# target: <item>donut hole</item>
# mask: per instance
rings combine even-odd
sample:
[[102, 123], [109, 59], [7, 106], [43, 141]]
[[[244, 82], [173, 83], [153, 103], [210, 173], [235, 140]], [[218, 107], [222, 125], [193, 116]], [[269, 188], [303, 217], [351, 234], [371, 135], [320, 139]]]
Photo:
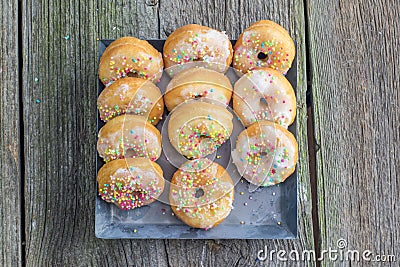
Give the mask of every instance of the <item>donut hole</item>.
[[130, 149], [127, 149], [125, 154], [125, 158], [133, 158], [137, 157], [137, 153], [138, 154], [133, 148], [128, 148]]
[[259, 54], [258, 52], [257, 58], [261, 60], [264, 60], [268, 58], [268, 55], [266, 53], [262, 52], [260, 52]]
[[212, 146], [213, 143], [211, 137], [207, 134], [202, 134], [198, 137], [199, 139], [201, 144], [205, 146]]
[[130, 72], [126, 74], [127, 77], [140, 78], [141, 78], [139, 74], [136, 72]]
[[204, 196], [204, 190], [201, 188], [197, 188], [196, 191], [195, 196], [196, 198], [200, 198], [200, 197]]
[[263, 97], [261, 97], [260, 100], [260, 102], [266, 105], [268, 105], [268, 104], [267, 100]]
[[201, 140], [208, 139], [210, 139], [210, 135], [207, 133], [203, 133], [205, 132], [198, 134], [198, 138]]

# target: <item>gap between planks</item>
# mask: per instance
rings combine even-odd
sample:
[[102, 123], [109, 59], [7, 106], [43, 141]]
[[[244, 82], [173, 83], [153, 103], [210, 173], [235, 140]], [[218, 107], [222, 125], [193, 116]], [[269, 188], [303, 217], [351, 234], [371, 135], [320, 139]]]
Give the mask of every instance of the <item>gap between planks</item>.
[[17, 11], [18, 23], [17, 27], [18, 35], [17, 39], [18, 51], [18, 79], [19, 101], [19, 138], [20, 148], [19, 152], [20, 164], [20, 209], [21, 219], [20, 223], [21, 247], [20, 245], [21, 251], [20, 253], [21, 257], [21, 266], [26, 266], [26, 235], [25, 228], [26, 224], [25, 217], [25, 176], [25, 149], [24, 138], [25, 134], [24, 129], [24, 117], [23, 88], [23, 25], [23, 7], [22, 0], [18, 0]]
[[[317, 182], [316, 159], [316, 154], [319, 150], [319, 146], [316, 142], [315, 134], [314, 115], [314, 106], [312, 94], [312, 80], [311, 65], [312, 63], [310, 53], [310, 30], [308, 8], [309, 7], [308, 0], [303, 0], [304, 11], [305, 31], [305, 53], [307, 85], [306, 97], [307, 109], [307, 132], [309, 160], [310, 184], [311, 189], [312, 217], [312, 222], [314, 242], [314, 249], [318, 258], [320, 253], [320, 248], [319, 241], [320, 237], [319, 233], [320, 233], [318, 213], [317, 196]], [[322, 264], [318, 261], [316, 261], [316, 266], [318, 267]]]

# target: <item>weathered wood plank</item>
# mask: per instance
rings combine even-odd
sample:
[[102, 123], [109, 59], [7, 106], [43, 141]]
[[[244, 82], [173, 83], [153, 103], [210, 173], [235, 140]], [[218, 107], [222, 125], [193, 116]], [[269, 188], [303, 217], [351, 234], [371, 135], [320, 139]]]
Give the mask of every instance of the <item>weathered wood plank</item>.
[[21, 219], [21, 180], [20, 143], [19, 118], [20, 114], [19, 95], [18, 27], [18, 1], [14, 0], [7, 0], [0, 2], [0, 69], [0, 128], [2, 132], [0, 136], [0, 245], [0, 265], [5, 266], [19, 266], [22, 264]]
[[165, 266], [166, 253], [162, 241], [110, 241], [96, 239], [94, 235], [94, 204], [96, 188], [95, 150], [96, 134], [97, 62], [97, 38], [115, 38], [129, 34], [140, 37], [155, 38], [159, 37], [158, 28], [157, 7], [148, 7], [141, 1], [42, 1], [26, 0], [24, 4], [23, 14], [24, 24], [24, 116], [26, 131], [26, 233], [27, 240], [26, 257], [28, 266], [41, 266], [47, 264], [54, 266], [133, 266]]
[[[257, 264], [257, 252], [265, 246], [270, 250], [284, 250], [289, 251], [295, 248], [300, 254], [305, 249], [314, 249], [313, 240], [311, 210], [311, 203], [310, 182], [308, 166], [307, 131], [306, 117], [307, 113], [305, 99], [307, 89], [305, 59], [305, 32], [304, 11], [302, 1], [238, 1], [234, 0], [226, 1], [206, 0], [204, 1], [161, 1], [160, 13], [161, 33], [161, 38], [166, 38], [174, 29], [189, 23], [197, 23], [223, 30], [227, 32], [231, 38], [237, 38], [242, 31], [253, 22], [262, 19], [270, 19], [279, 23], [288, 29], [297, 43], [299, 51], [299, 69], [297, 94], [298, 100], [298, 137], [300, 158], [299, 163], [299, 231], [299, 240], [287, 241], [258, 240], [184, 241], [170, 240], [166, 241], [167, 251], [170, 256], [169, 260], [170, 266], [189, 266], [196, 265], [219, 266], [252, 266]], [[278, 262], [276, 258], [271, 262], [267, 261], [263, 262], [268, 266], [287, 264], [291, 266], [298, 264], [302, 266], [314, 263], [308, 262]]]
[[[395, 254], [400, 261], [399, 241], [400, 237], [400, 186], [399, 177], [400, 169], [399, 152], [400, 144], [399, 115], [400, 111], [399, 106], [400, 77], [398, 69], [400, 62], [400, 10], [397, 1], [309, 1], [312, 84], [314, 100], [316, 140], [322, 146], [317, 155], [318, 203], [321, 249], [336, 248], [337, 239], [343, 238], [347, 241], [349, 249], [370, 250], [375, 254]], [[339, 263], [324, 261], [325, 265], [339, 266]], [[391, 266], [398, 266], [397, 262]]]
[[[27, 246], [26, 253], [28, 266], [39, 266], [44, 264], [77, 266], [82, 265], [138, 266], [227, 265], [256, 265], [257, 250], [264, 248], [264, 243], [270, 249], [312, 248], [311, 203], [308, 181], [308, 168], [306, 134], [305, 83], [304, 53], [305, 49], [303, 6], [296, 1], [284, 1], [271, 9], [261, 1], [250, 3], [239, 1], [226, 2], [230, 10], [225, 14], [225, 1], [201, 1], [193, 7], [184, 5], [184, 1], [169, 3], [161, 1], [161, 12], [158, 14], [158, 6], [152, 7], [146, 6], [144, 0], [130, 1], [124, 0], [96, 1], [48, 1], [25, 0], [23, 13], [24, 23], [24, 108], [26, 159], [26, 228]], [[96, 170], [94, 165], [96, 136], [95, 131], [96, 112], [97, 54], [96, 38], [115, 38], [129, 34], [142, 38], [152, 38], [165, 37], [165, 32], [190, 21], [182, 20], [186, 15], [194, 22], [202, 23], [204, 19], [209, 18], [204, 24], [230, 31], [237, 37], [240, 31], [251, 22], [263, 18], [274, 19], [290, 29], [300, 48], [299, 101], [299, 134], [301, 162], [299, 172], [301, 178], [299, 194], [300, 241], [171, 241], [154, 240], [144, 241], [116, 240], [99, 240], [94, 237], [94, 199]], [[204, 5], [219, 7], [216, 11], [208, 12]], [[159, 27], [158, 15], [161, 19], [161, 33]]]

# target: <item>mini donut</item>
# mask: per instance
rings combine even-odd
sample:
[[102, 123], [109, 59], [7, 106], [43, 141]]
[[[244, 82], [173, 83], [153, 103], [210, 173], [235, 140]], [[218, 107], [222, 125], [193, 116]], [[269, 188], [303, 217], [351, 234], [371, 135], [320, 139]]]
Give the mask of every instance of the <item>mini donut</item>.
[[153, 161], [157, 160], [161, 154], [161, 135], [159, 131], [142, 116], [132, 115], [121, 115], [107, 122], [100, 130], [98, 136], [97, 149], [99, 154], [104, 160], [106, 162], [117, 159], [124, 158], [130, 158], [143, 157], [151, 159]]
[[174, 109], [169, 120], [168, 127], [168, 135], [172, 146], [181, 154], [190, 159], [204, 157], [212, 153], [226, 141], [231, 135], [233, 128], [233, 115], [225, 108], [221, 106], [194, 100], [182, 104]]
[[242, 73], [245, 73], [252, 70], [264, 67], [268, 67], [279, 71], [284, 74], [288, 71], [292, 64], [295, 54], [295, 46], [293, 41], [288, 32], [283, 27], [276, 23], [268, 20], [261, 20], [250, 25], [239, 37], [234, 47], [234, 54], [233, 67]]
[[[182, 64], [195, 62], [197, 63], [202, 62], [206, 63], [201, 65], [207, 66], [220, 72], [226, 72], [232, 61], [232, 53], [233, 55], [232, 45], [228, 37], [224, 32], [220, 32], [214, 29], [208, 27], [195, 24], [190, 24], [179, 28], [170, 34], [166, 40], [164, 45], [163, 52], [165, 69], [170, 68], [170, 71], [169, 75], [173, 75], [186, 67]], [[171, 68], [170, 67], [174, 66], [179, 64], [179, 68]], [[192, 66], [194, 64], [188, 64]]]
[[215, 100], [216, 103], [220, 103], [225, 106], [229, 105], [232, 93], [232, 86], [228, 78], [223, 74], [210, 69], [198, 68], [193, 68], [181, 72], [175, 76], [172, 79], [167, 86], [164, 98], [165, 104], [168, 110], [171, 111], [180, 104], [188, 100], [193, 99], [205, 98]]
[[293, 88], [287, 79], [278, 71], [268, 68], [262, 68], [250, 72], [241, 77], [234, 85], [233, 106], [234, 110], [239, 117], [244, 126], [248, 126], [256, 121], [265, 120], [273, 121], [286, 128], [291, 124], [292, 124], [296, 116], [296, 97]]
[[288, 130], [281, 126], [272, 122], [266, 121], [261, 121], [251, 125], [250, 127], [241, 132], [238, 137], [235, 150], [232, 153], [232, 159], [240, 174], [251, 183], [258, 186], [268, 186], [283, 182], [288, 177], [294, 172], [298, 157], [298, 146], [295, 137]]
[[117, 80], [101, 92], [98, 99], [97, 104], [100, 115], [100, 119], [106, 122], [115, 117], [124, 114], [131, 114], [143, 116], [145, 118], [155, 126], [161, 118], [164, 110], [164, 102], [159, 88], [149, 81], [138, 78], [126, 77], [126, 78]]
[[195, 228], [208, 229], [216, 226], [224, 220], [229, 214], [232, 208], [232, 204], [234, 199], [234, 183], [226, 170], [218, 164], [205, 158], [187, 162], [175, 172], [172, 178], [169, 197], [171, 207], [175, 215], [186, 224]]
[[99, 77], [103, 84], [107, 86], [116, 80], [128, 76], [148, 79], [154, 82], [158, 80], [162, 75], [163, 65], [162, 55], [151, 45], [147, 41], [138, 39], [133, 37], [122, 37], [111, 43], [106, 49], [100, 59], [99, 73]]
[[98, 190], [99, 194], [104, 201], [112, 203], [123, 210], [131, 210], [135, 208], [151, 204], [153, 202], [160, 196], [164, 189], [164, 184], [163, 171], [159, 165], [146, 158], [130, 158], [126, 159], [120, 159], [112, 161], [103, 165], [99, 171], [97, 179], [98, 183]]

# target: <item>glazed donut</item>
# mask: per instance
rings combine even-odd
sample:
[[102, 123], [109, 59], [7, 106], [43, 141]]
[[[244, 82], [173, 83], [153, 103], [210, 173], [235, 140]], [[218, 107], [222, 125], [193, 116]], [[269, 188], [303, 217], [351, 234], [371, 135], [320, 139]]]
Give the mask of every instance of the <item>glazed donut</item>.
[[124, 158], [130, 158], [143, 157], [151, 159], [153, 161], [157, 160], [161, 154], [161, 134], [153, 125], [146, 121], [146, 119], [141, 116], [133, 115], [123, 115], [115, 118], [106, 123], [100, 130], [98, 136], [97, 149], [99, 154], [104, 160], [106, 162], [117, 159]]
[[98, 180], [98, 190], [99, 194], [104, 201], [112, 203], [121, 209], [125, 210], [129, 210], [146, 205], [151, 204], [160, 196], [164, 189], [164, 184], [163, 171], [159, 165], [146, 158], [129, 158], [127, 159], [121, 159], [112, 161], [102, 166], [98, 173], [97, 182]]
[[124, 114], [131, 114], [143, 116], [145, 118], [155, 126], [161, 118], [164, 110], [164, 102], [159, 88], [149, 81], [138, 78], [126, 77], [126, 78], [117, 80], [101, 92], [98, 99], [97, 104], [100, 115], [100, 119], [107, 122], [109, 120], [117, 116]]
[[[170, 34], [166, 40], [164, 45], [163, 52], [165, 68], [169, 68], [169, 74], [172, 76], [185, 68], [190, 68], [193, 64], [189, 64], [190, 66], [184, 66], [181, 64], [196, 62], [196, 63], [203, 62], [205, 64], [195, 64], [196, 65], [208, 66], [213, 69], [220, 72], [226, 72], [232, 61], [232, 45], [228, 37], [224, 32], [220, 32], [214, 29], [208, 27], [195, 24], [190, 24], [179, 28]], [[171, 68], [169, 67], [179, 65], [178, 68]]]
[[172, 146], [181, 154], [190, 159], [203, 157], [212, 153], [226, 141], [231, 135], [233, 128], [233, 115], [225, 108], [221, 106], [195, 100], [184, 103], [174, 109], [169, 120], [168, 127], [168, 135]]
[[253, 184], [259, 186], [268, 186], [283, 182], [288, 177], [294, 172], [298, 157], [298, 146], [295, 137], [290, 132], [280, 125], [267, 121], [262, 121], [253, 124], [248, 128], [241, 132], [238, 137], [235, 150], [232, 153], [232, 159], [240, 174], [247, 180]]
[[229, 214], [232, 208], [232, 204], [234, 199], [234, 185], [232, 180], [228, 173], [222, 166], [207, 159], [203, 158], [192, 161], [189, 161], [176, 171], [172, 178], [169, 197], [171, 207], [175, 215], [186, 224], [195, 228], [208, 229], [214, 227], [223, 221]]
[[163, 62], [161, 53], [159, 52], [151, 45], [147, 41], [138, 39], [133, 37], [123, 37], [116, 40], [109, 45], [104, 52], [100, 60], [99, 73], [99, 77], [103, 84], [107, 86], [116, 80], [128, 76], [146, 79], [156, 82], [161, 77], [163, 68]]
[[261, 20], [250, 25], [239, 37], [234, 47], [234, 54], [233, 67], [240, 72], [245, 73], [248, 71], [264, 67], [268, 67], [279, 71], [284, 74], [288, 71], [292, 64], [295, 54], [295, 44], [287, 31], [277, 23], [267, 20]]
[[291, 124], [292, 124], [296, 116], [296, 97], [293, 88], [287, 79], [278, 71], [268, 68], [262, 68], [250, 72], [241, 77], [234, 85], [233, 106], [234, 110], [239, 117], [244, 126], [248, 126], [256, 121], [265, 120], [273, 121], [286, 128]]
[[228, 78], [223, 74], [210, 69], [198, 68], [193, 68], [181, 72], [175, 76], [172, 79], [167, 86], [164, 98], [165, 104], [168, 110], [171, 111], [180, 104], [188, 100], [202, 98], [213, 99], [216, 103], [220, 103], [225, 106], [229, 105], [232, 93], [232, 86]]

